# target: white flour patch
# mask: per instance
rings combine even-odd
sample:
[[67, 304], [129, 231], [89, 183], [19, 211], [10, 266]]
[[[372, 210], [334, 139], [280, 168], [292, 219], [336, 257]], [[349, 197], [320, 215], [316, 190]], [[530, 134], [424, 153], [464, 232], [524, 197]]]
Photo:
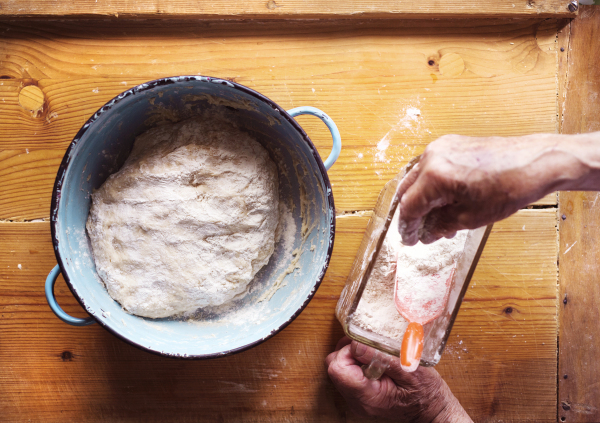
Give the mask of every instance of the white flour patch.
[[[431, 244], [426, 245], [419, 242], [414, 247], [401, 246], [398, 251], [398, 262], [403, 264], [397, 268], [396, 279], [396, 294], [404, 309], [411, 316], [426, 319], [441, 313], [446, 304], [449, 287], [448, 280], [457, 261], [463, 251], [468, 231], [464, 230], [458, 232], [453, 239], [443, 238]], [[416, 320], [420, 323], [426, 322]]]
[[395, 215], [375, 263], [371, 274], [356, 310], [352, 317], [352, 323], [364, 329], [401, 342], [408, 323], [397, 311], [394, 302], [394, 288], [396, 269], [396, 261], [397, 251], [401, 244], [401, 239], [397, 229], [397, 215]]
[[384, 136], [377, 144], [374, 154], [376, 161], [389, 163], [391, 159], [387, 157], [386, 152], [393, 137], [398, 133], [402, 133], [409, 132], [414, 135], [417, 135], [421, 128], [421, 112], [419, 108], [412, 106], [407, 106], [400, 115], [400, 119]]

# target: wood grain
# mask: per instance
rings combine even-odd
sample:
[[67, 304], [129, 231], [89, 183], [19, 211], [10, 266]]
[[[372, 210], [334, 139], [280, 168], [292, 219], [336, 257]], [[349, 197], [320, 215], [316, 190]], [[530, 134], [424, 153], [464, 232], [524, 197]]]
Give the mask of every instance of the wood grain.
[[[4, 150], [0, 185], [11, 193], [10, 203], [0, 202], [0, 219], [25, 220], [47, 217], [50, 190], [62, 155], [78, 130], [91, 115], [107, 101], [131, 86], [161, 77], [185, 74], [202, 74], [229, 78], [263, 93], [286, 109], [306, 104], [321, 108], [333, 118], [342, 133], [343, 151], [330, 173], [337, 208], [339, 212], [372, 209], [380, 189], [414, 156], [421, 153], [429, 142], [444, 134], [459, 133], [476, 136], [495, 135], [507, 136], [557, 131], [557, 20], [513, 20], [407, 21], [245, 22], [187, 21], [100, 21], [0, 22], [0, 150]], [[297, 118], [325, 157], [329, 152], [331, 140], [324, 125], [316, 118], [304, 116]], [[19, 105], [19, 95], [24, 87], [37, 85], [44, 95], [42, 110], [34, 112]], [[18, 155], [37, 153], [46, 163], [36, 170]], [[538, 204], [557, 204], [554, 195]], [[458, 73], [455, 65], [462, 60], [464, 71]]]
[[523, 210], [504, 221], [495, 224], [463, 303], [444, 355], [438, 369], [454, 392], [458, 391], [469, 399], [458, 397], [473, 419], [481, 422], [516, 421], [554, 422], [556, 398], [556, 322], [557, 272], [556, 255], [558, 250], [555, 209]]
[[41, 219], [50, 217], [50, 202], [55, 176], [62, 159], [63, 153], [59, 150], [4, 150], [0, 150], [0, 192], [0, 219], [10, 220]]
[[[559, 272], [560, 276], [559, 372], [558, 384], [559, 388], [558, 414], [560, 421], [573, 422], [600, 422], [600, 364], [597, 359], [600, 352], [600, 329], [598, 325], [600, 317], [600, 207], [597, 203], [600, 192], [561, 192], [559, 200], [560, 228], [560, 239]], [[595, 7], [584, 7], [579, 17], [571, 23], [568, 50], [567, 86], [563, 109], [562, 132], [567, 134], [600, 131], [600, 70], [597, 59], [600, 52], [600, 45], [596, 41], [600, 32], [600, 10]]]
[[[99, 421], [190, 421], [357, 422], [364, 421], [353, 416], [328, 380], [323, 362], [343, 332], [333, 313], [342, 288], [363, 235], [369, 216], [365, 213], [338, 219], [335, 247], [326, 279], [305, 311], [281, 333], [258, 347], [228, 358], [199, 362], [178, 361], [145, 353], [117, 339], [96, 325], [82, 328], [69, 327], [54, 316], [45, 302], [43, 287], [46, 275], [55, 264], [48, 223], [0, 223], [0, 402], [0, 414], [4, 421], [84, 422]], [[556, 390], [556, 222], [554, 209], [522, 211], [495, 225], [452, 333], [450, 342], [438, 368], [475, 421], [550, 422], [555, 418]], [[58, 301], [67, 312], [80, 317], [85, 314], [60, 278], [56, 290]]]
[[416, 18], [453, 17], [532, 17], [576, 16], [567, 9], [568, 1], [562, 0], [529, 1], [521, 0], [481, 0], [477, 2], [441, 2], [433, 0], [424, 0], [417, 2], [406, 0], [347, 0], [342, 2], [334, 0], [248, 0], [228, 1], [224, 0], [202, 1], [179, 0], [173, 1], [149, 0], [140, 0], [133, 2], [125, 0], [100, 1], [86, 0], [69, 1], [65, 0], [9, 0], [2, 3], [0, 10], [0, 16], [11, 18], [25, 17], [96, 18], [116, 17], [135, 18], [161, 18], [244, 19], [295, 19], [318, 18], [323, 19], [334, 18], [393, 18], [398, 16]]

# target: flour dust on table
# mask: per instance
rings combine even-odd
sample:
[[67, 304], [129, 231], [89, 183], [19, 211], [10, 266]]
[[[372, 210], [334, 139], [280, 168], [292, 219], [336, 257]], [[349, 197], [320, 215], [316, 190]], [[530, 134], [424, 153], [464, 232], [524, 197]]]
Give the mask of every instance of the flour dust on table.
[[110, 295], [129, 313], [145, 317], [160, 318], [188, 313], [203, 307], [224, 305], [244, 293], [258, 271], [267, 264], [274, 250], [275, 234], [279, 220], [278, 174], [276, 166], [260, 143], [220, 115], [215, 114], [153, 128], [136, 138], [132, 152], [121, 169], [110, 177], [92, 196], [93, 202], [86, 226], [91, 242], [96, 268]]

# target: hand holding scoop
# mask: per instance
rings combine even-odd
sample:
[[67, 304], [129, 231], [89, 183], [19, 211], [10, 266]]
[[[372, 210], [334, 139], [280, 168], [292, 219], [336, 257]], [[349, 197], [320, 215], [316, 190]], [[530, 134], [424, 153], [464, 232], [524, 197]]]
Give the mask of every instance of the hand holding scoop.
[[[423, 325], [439, 317], [445, 308], [448, 298], [452, 281], [456, 267], [456, 263], [436, 274], [424, 275], [416, 278], [404, 279], [397, 271], [394, 293], [394, 301], [397, 310], [409, 323], [403, 338], [400, 355], [402, 370], [412, 372], [418, 368], [423, 348], [424, 338]], [[403, 263], [398, 262], [396, 267], [400, 269]]]

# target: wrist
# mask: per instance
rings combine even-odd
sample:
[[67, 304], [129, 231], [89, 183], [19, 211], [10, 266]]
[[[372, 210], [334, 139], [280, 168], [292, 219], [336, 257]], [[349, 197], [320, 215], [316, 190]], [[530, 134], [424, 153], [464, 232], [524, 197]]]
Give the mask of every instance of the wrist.
[[436, 413], [431, 423], [472, 423], [471, 419], [466, 412], [445, 382], [442, 380], [442, 385], [440, 390], [444, 399]]
[[432, 423], [473, 423], [473, 421], [466, 412], [455, 397], [451, 393], [452, 397], [448, 400], [446, 405], [432, 421]]

